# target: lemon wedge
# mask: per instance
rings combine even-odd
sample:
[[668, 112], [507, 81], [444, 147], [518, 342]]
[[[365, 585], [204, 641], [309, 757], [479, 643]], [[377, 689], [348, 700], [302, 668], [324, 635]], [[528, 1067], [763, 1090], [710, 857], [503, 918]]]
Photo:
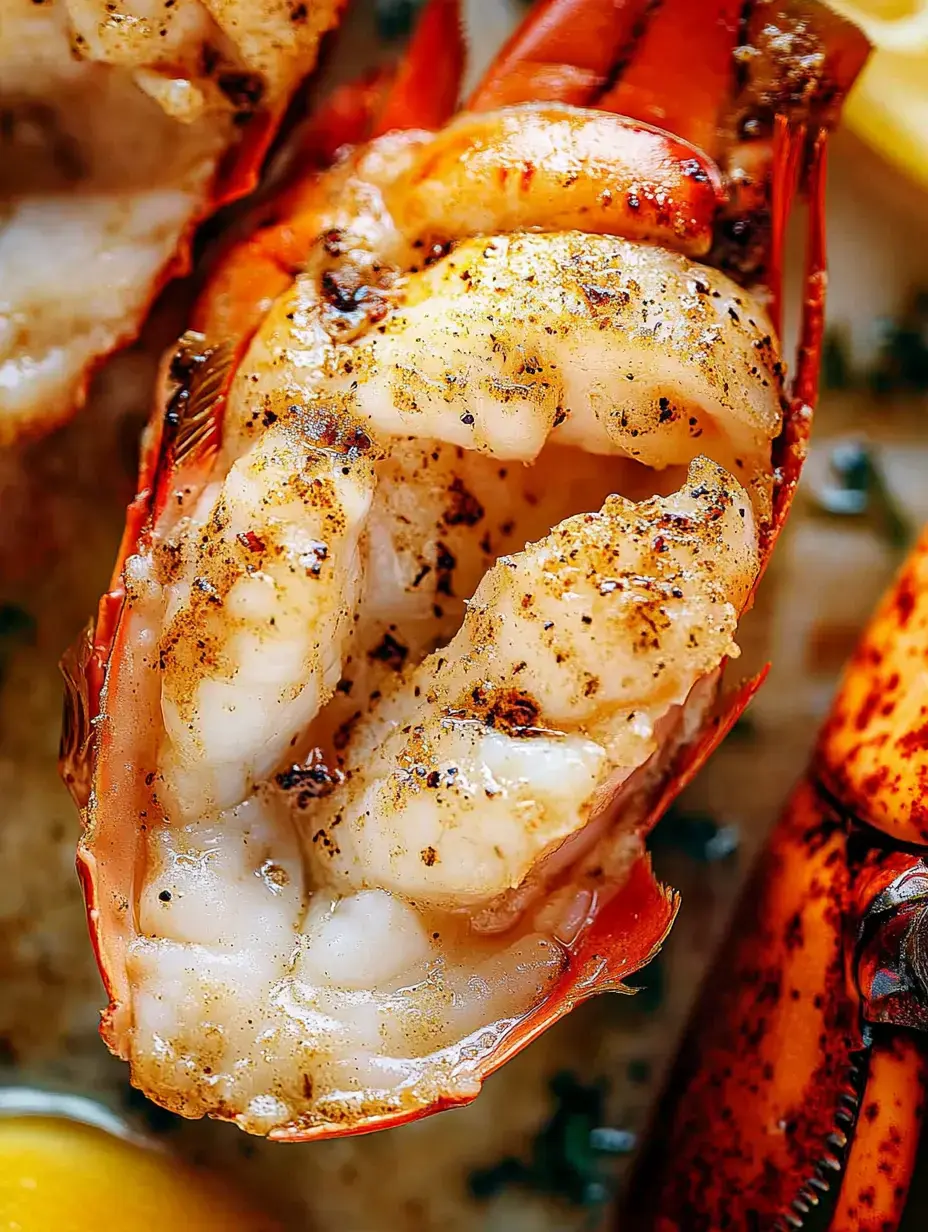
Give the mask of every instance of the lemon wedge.
[[0, 1232], [273, 1232], [273, 1222], [246, 1209], [245, 1204], [218, 1178], [206, 1177], [166, 1155], [112, 1135], [97, 1127], [60, 1118], [32, 1116], [0, 1116]]
[[928, 190], [928, 0], [829, 0], [830, 6], [856, 23], [872, 41], [874, 51], [844, 107], [844, 122], [864, 140]]

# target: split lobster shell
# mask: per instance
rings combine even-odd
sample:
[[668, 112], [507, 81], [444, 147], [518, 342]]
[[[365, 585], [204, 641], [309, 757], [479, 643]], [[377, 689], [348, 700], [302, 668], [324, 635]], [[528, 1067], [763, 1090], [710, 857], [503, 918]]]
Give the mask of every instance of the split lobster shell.
[[[767, 286], [777, 320], [785, 228], [798, 192], [808, 195], [807, 250], [800, 345], [780, 438], [775, 442], [773, 514], [763, 531], [762, 564], [767, 561], [786, 518], [802, 466], [818, 384], [825, 284], [824, 217], [825, 143], [844, 94], [866, 57], [867, 45], [854, 28], [824, 10], [758, 0], [745, 19], [740, 1], [712, 0], [697, 11], [687, 0], [666, 0], [658, 6], [638, 0], [548, 0], [535, 8], [491, 67], [467, 105], [472, 112], [533, 100], [619, 113], [634, 159], [650, 149], [656, 175], [683, 162], [694, 170], [675, 186], [680, 216], [665, 208], [659, 186], [643, 197], [637, 234], [702, 254], [746, 282]], [[113, 801], [115, 721], [106, 704], [116, 688], [125, 635], [125, 563], [148, 533], [187, 466], [202, 466], [220, 449], [226, 383], [273, 299], [287, 286], [308, 241], [283, 196], [251, 239], [232, 247], [216, 268], [194, 318], [189, 363], [210, 384], [206, 392], [174, 383], [173, 399], [157, 406], [146, 436], [138, 494], [131, 506], [111, 589], [102, 599], [94, 626], [65, 664], [69, 687], [61, 768], [86, 824], [77, 859], [94, 943], [110, 1002], [101, 1030], [112, 1050], [123, 1055], [129, 1011], [124, 957], [134, 924], [129, 903], [136, 853]], [[656, 882], [645, 855], [571, 951], [566, 971], [544, 1001], [518, 1022], [480, 1067], [482, 1080], [586, 997], [616, 987], [654, 955], [674, 921], [678, 898]], [[385, 131], [445, 123], [453, 109], [464, 58], [456, 4], [432, 0], [392, 87], [376, 81], [338, 94], [303, 136], [308, 159]], [[650, 801], [640, 828], [642, 838], [730, 729], [763, 679], [761, 675], [731, 694], [680, 755]], [[273, 1130], [272, 1137], [291, 1141], [369, 1131], [416, 1118], [474, 1097], [471, 1090], [452, 1099], [338, 1122], [297, 1123]], [[747, 192], [729, 155], [735, 140], [757, 134], [760, 172]], [[749, 37], [762, 71], [744, 74], [738, 40]], [[650, 172], [632, 161], [629, 175]], [[197, 416], [186, 414], [184, 402], [197, 405]]]

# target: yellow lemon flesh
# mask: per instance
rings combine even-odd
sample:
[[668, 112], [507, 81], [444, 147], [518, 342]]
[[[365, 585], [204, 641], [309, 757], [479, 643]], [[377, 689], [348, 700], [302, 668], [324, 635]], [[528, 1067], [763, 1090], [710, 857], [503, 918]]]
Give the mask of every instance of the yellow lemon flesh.
[[0, 1116], [0, 1232], [220, 1232], [274, 1232], [276, 1225], [247, 1212], [225, 1185], [181, 1165], [171, 1157], [114, 1136], [98, 1128], [60, 1118], [37, 1116]]
[[928, 0], [828, 0], [832, 7], [858, 24], [873, 42], [874, 50], [844, 108], [844, 122], [868, 143], [924, 187], [928, 189]]

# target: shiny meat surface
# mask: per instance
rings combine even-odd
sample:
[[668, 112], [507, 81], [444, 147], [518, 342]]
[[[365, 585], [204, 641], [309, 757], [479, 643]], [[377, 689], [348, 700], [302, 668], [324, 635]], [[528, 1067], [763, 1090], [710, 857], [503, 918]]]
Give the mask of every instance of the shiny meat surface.
[[68, 416], [82, 398], [91, 369], [98, 360], [136, 335], [153, 296], [173, 270], [186, 264], [186, 245], [196, 223], [211, 211], [221, 159], [234, 159], [246, 133], [280, 111], [293, 89], [314, 64], [318, 38], [335, 20], [339, 6], [332, 0], [312, 0], [300, 22], [288, 21], [284, 38], [285, 6], [262, 2], [203, 5], [196, 0], [103, 5], [95, 0], [5, 0], [0, 7], [0, 444], [49, 428]]
[[[347, 1121], [473, 1094], [481, 1061], [547, 993], [569, 959], [569, 948], [642, 848], [635, 825], [675, 753], [702, 721], [759, 567], [759, 527], [771, 508], [770, 442], [780, 430], [781, 369], [762, 307], [727, 279], [680, 253], [603, 233], [519, 231], [472, 235], [464, 209], [448, 216], [447, 234], [424, 245], [403, 205], [411, 168], [428, 159], [429, 137], [417, 133], [376, 142], [306, 188], [294, 226], [304, 253], [292, 285], [275, 299], [231, 381], [221, 454], [207, 466], [187, 455], [152, 536], [128, 562], [124, 636], [106, 695], [116, 775], [96, 810], [135, 809], [142, 820], [136, 918], [124, 955], [132, 1013], [110, 1027], [140, 1086], [185, 1115], [220, 1114], [255, 1132]], [[131, 780], [119, 773], [123, 748], [134, 765]]]

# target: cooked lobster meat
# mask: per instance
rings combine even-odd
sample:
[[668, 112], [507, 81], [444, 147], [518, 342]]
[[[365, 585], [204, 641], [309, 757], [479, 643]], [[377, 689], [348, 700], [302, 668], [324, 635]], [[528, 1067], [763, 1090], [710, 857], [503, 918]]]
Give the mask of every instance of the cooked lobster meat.
[[206, 0], [43, 0], [4, 0], [0, 17], [0, 445], [51, 428], [69, 416], [83, 398], [93, 367], [112, 350], [136, 337], [154, 295], [171, 275], [184, 270], [195, 225], [225, 202], [253, 187], [268, 143], [294, 90], [314, 66], [319, 39], [337, 20], [342, 0], [312, 0], [304, 4], [241, 0], [220, 4]]
[[[464, 107], [453, 116], [447, 73], [461, 65], [455, 5], [431, 3], [390, 92], [361, 91], [328, 113], [347, 141], [329, 170], [296, 177], [216, 267], [186, 335], [168, 361], [112, 590], [68, 667], [72, 688], [63, 767], [86, 819], [79, 861], [109, 1002], [103, 1034], [145, 1092], [181, 1114], [224, 1116], [251, 1131], [289, 1139], [373, 1129], [474, 1097], [484, 1076], [583, 997], [617, 984], [654, 954], [676, 913], [676, 897], [655, 883], [644, 847], [648, 828], [745, 705], [755, 681], [719, 712], [719, 678], [790, 500], [803, 453], [821, 343], [823, 150], [825, 129], [867, 46], [838, 19], [762, 3], [743, 27], [739, 5], [719, 2], [696, 32], [698, 70], [684, 79], [678, 38], [692, 25], [688, 4], [541, 4]], [[801, 175], [811, 192], [809, 269], [801, 354], [789, 389], [775, 326], [782, 230]], [[650, 124], [662, 96], [680, 112], [683, 136]], [[777, 58], [738, 38], [780, 23]], [[736, 130], [759, 180], [752, 185], [729, 145]], [[687, 138], [690, 131], [714, 147], [720, 163]]]

